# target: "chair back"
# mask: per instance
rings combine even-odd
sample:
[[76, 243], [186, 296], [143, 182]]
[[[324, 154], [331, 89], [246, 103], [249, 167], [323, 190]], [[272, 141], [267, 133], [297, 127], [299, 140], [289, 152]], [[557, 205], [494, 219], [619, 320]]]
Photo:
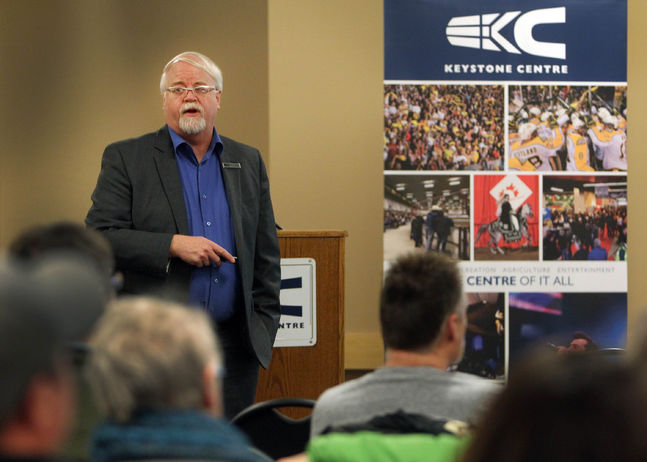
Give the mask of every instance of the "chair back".
[[281, 413], [278, 409], [291, 407], [308, 408], [313, 409], [315, 400], [300, 398], [280, 398], [254, 404], [242, 411], [232, 419], [232, 423], [248, 436], [256, 448], [274, 459], [293, 455], [304, 451], [309, 440], [311, 415], [298, 419], [291, 418]]
[[602, 361], [613, 364], [619, 362], [623, 362], [627, 359], [625, 354], [625, 350], [621, 348], [604, 348], [590, 352], [597, 357]]

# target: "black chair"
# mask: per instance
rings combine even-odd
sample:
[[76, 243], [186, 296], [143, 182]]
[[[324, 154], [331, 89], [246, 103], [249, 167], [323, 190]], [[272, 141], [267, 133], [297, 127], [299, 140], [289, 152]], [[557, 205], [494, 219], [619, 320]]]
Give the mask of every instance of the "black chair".
[[288, 456], [303, 452], [307, 445], [309, 439], [311, 414], [298, 420], [291, 418], [279, 412], [279, 408], [297, 407], [304, 408], [314, 408], [315, 400], [300, 398], [280, 398], [254, 404], [242, 411], [232, 419], [232, 423], [248, 436], [256, 448], [274, 459]]
[[610, 363], [622, 362], [626, 360], [625, 350], [621, 348], [604, 348], [590, 352], [603, 361]]

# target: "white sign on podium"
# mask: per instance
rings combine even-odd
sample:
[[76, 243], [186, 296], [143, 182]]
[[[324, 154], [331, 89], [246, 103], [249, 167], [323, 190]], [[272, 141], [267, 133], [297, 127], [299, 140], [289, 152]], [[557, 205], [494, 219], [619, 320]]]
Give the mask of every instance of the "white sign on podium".
[[283, 258], [281, 262], [281, 289], [280, 293], [281, 315], [278, 332], [273, 347], [315, 346], [317, 340], [316, 331], [316, 261], [311, 258]]

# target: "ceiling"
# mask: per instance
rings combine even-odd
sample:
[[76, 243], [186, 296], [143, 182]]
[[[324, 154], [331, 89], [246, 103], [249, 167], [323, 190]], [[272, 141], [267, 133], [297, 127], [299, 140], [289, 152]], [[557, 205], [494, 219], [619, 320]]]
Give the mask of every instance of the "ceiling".
[[444, 198], [443, 202], [463, 196], [469, 197], [469, 188], [470, 182], [469, 175], [452, 173], [448, 174], [427, 173], [405, 174], [385, 174], [385, 198], [395, 201], [414, 208], [430, 209], [432, 205], [436, 205]]

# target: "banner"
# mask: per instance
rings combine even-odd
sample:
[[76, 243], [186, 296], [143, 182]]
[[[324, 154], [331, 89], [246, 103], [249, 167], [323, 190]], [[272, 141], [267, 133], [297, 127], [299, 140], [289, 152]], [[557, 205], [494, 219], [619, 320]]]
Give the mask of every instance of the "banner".
[[460, 260], [470, 304], [466, 357], [457, 368], [484, 376], [503, 378], [526, 349], [538, 345], [548, 348], [567, 347], [580, 330], [600, 349], [624, 348], [627, 328], [627, 129], [626, 86], [627, 0], [482, 0], [385, 0], [384, 165], [384, 269], [400, 255], [410, 252], [444, 252]]

